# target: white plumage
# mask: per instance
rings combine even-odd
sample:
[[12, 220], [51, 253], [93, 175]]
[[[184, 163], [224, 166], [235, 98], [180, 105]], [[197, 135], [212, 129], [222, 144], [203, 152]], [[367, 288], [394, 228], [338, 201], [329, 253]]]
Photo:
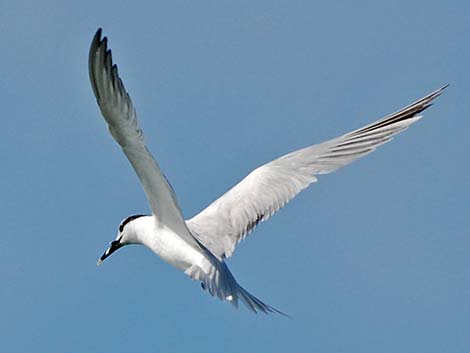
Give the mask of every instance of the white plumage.
[[166, 261], [196, 280], [201, 281], [202, 287], [214, 295], [237, 306], [240, 299], [253, 312], [280, 312], [250, 294], [238, 284], [225, 263], [225, 259], [233, 254], [236, 246], [260, 222], [269, 218], [301, 191], [317, 180], [318, 175], [330, 173], [373, 151], [379, 146], [391, 140], [393, 136], [404, 130], [421, 118], [420, 113], [430, 106], [432, 101], [441, 94], [446, 87], [441, 88], [410, 105], [376, 122], [337, 138], [301, 149], [285, 155], [257, 168], [231, 189], [190, 220], [184, 221], [174, 191], [146, 146], [143, 134], [139, 127], [136, 113], [131, 100], [118, 74], [117, 66], [113, 64], [111, 51], [107, 49], [107, 37], [101, 39], [101, 30], [99, 28], [91, 44], [89, 59], [89, 71], [92, 88], [103, 116], [108, 124], [110, 133], [118, 143], [133, 167], [142, 184], [152, 211], [152, 216], [132, 216], [123, 221], [116, 239], [100, 259], [99, 263], [123, 245], [135, 243], [145, 245]]

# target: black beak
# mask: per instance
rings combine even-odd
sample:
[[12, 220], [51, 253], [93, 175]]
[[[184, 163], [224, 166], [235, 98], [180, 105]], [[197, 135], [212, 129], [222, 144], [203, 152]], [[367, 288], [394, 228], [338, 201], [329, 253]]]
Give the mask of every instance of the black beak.
[[104, 253], [100, 258], [97, 263], [97, 266], [101, 265], [102, 262], [113, 253], [124, 245], [117, 240], [115, 240], [111, 242], [110, 246]]

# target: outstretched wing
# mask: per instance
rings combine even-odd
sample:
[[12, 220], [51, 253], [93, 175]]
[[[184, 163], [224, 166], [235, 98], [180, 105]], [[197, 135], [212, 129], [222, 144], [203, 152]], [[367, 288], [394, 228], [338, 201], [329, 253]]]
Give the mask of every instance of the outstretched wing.
[[373, 151], [379, 146], [391, 140], [393, 136], [402, 131], [421, 118], [419, 114], [431, 105], [433, 100], [440, 95], [447, 85], [397, 112], [371, 124], [337, 138], [292, 152], [266, 164], [256, 169], [230, 190], [211, 204], [205, 209], [187, 222], [189, 228], [195, 237], [216, 255], [222, 258], [231, 256], [238, 242], [244, 239], [249, 232], [254, 229], [259, 222], [265, 221], [301, 191], [317, 180], [316, 175], [327, 174], [347, 165]]
[[171, 229], [189, 243], [199, 249], [199, 244], [190, 234], [183, 218], [175, 195], [169, 183], [156, 162], [147, 148], [142, 131], [139, 127], [136, 112], [133, 106], [131, 99], [119, 77], [117, 66], [113, 64], [111, 50], [107, 50], [107, 37], [101, 38], [101, 28], [94, 35], [89, 54], [89, 75], [94, 94], [102, 114], [108, 125], [111, 134], [121, 147], [134, 169], [142, 184], [149, 203], [158, 223]]

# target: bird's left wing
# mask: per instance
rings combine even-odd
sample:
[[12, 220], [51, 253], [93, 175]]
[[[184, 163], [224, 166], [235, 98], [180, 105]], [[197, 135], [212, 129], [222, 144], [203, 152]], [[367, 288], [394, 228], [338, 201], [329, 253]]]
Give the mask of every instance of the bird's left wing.
[[373, 151], [379, 146], [391, 140], [393, 136], [406, 129], [413, 123], [422, 118], [419, 114], [431, 105], [433, 100], [441, 94], [445, 87], [443, 87], [391, 115], [359, 129], [328, 141], [292, 152], [257, 168], [240, 182], [198, 214], [187, 222], [190, 230], [196, 238], [216, 255], [221, 258], [230, 256], [239, 242], [261, 221], [265, 221], [296, 195], [317, 180], [316, 176], [329, 173], [349, 164]]
[[89, 54], [89, 75], [94, 94], [102, 114], [108, 125], [111, 134], [121, 147], [134, 169], [141, 182], [154, 215], [158, 223], [171, 229], [194, 247], [199, 248], [198, 242], [192, 237], [187, 228], [179, 207], [174, 191], [149, 151], [146, 145], [142, 131], [139, 127], [136, 113], [131, 100], [118, 74], [117, 66], [113, 64], [111, 50], [107, 49], [107, 37], [101, 38], [101, 28], [94, 35]]

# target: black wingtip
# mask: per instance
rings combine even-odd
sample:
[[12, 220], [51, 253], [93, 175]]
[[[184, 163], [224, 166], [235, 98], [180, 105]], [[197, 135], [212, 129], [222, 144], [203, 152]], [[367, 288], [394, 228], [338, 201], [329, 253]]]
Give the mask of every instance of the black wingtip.
[[376, 122], [366, 126], [358, 130], [351, 132], [350, 135], [356, 135], [361, 134], [389, 125], [397, 123], [401, 121], [407, 120], [415, 117], [422, 112], [433, 105], [433, 101], [440, 96], [449, 85], [448, 83], [440, 88], [432, 92], [420, 99], [396, 112], [391, 114], [380, 120]]
[[107, 40], [105, 36], [102, 41], [101, 37], [102, 33], [102, 29], [100, 27], [96, 32], [92, 40], [89, 53], [89, 63], [91, 64], [93, 57], [100, 46], [104, 43], [106, 44]]
[[92, 47], [94, 43], [94, 45], [97, 46], [100, 44], [101, 40], [102, 32], [102, 28], [98, 28], [98, 30], [96, 31], [92, 41]]
[[95, 33], [95, 34], [92, 41], [92, 47], [98, 48], [100, 46], [104, 44], [106, 49], [108, 39], [105, 35], [102, 39], [102, 34], [103, 32], [101, 26]]
[[446, 88], [447, 89], [450, 85], [451, 84], [445, 84], [445, 85], [435, 91], [434, 93], [436, 97], [442, 94]]
[[108, 38], [105, 36], [104, 36], [101, 41], [101, 44], [104, 45], [104, 51], [106, 52], [107, 50]]

